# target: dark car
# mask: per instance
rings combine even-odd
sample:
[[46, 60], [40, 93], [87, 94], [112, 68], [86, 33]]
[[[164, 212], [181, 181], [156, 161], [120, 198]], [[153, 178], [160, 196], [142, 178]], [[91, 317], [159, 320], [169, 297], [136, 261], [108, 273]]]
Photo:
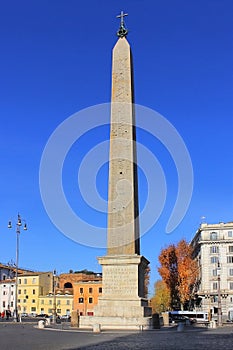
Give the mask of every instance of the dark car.
[[39, 316], [41, 318], [45, 318], [49, 317], [48, 314], [40, 314], [36, 315], [37, 319]]

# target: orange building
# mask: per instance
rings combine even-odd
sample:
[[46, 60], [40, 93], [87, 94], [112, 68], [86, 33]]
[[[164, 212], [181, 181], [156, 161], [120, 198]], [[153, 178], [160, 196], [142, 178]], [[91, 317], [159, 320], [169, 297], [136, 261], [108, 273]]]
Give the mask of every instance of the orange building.
[[73, 289], [74, 295], [74, 310], [77, 310], [81, 316], [84, 315], [90, 316], [94, 315], [94, 307], [98, 302], [98, 297], [103, 294], [102, 293], [102, 277], [101, 279], [94, 281], [82, 281], [74, 283]]
[[57, 285], [56, 292], [61, 294], [64, 293], [68, 293], [73, 295], [73, 311], [79, 311], [79, 315], [93, 315], [94, 306], [98, 303], [98, 299], [99, 295], [102, 295], [102, 273], [95, 273], [85, 270], [80, 272], [72, 273], [66, 273], [60, 274], [59, 279], [59, 284]]

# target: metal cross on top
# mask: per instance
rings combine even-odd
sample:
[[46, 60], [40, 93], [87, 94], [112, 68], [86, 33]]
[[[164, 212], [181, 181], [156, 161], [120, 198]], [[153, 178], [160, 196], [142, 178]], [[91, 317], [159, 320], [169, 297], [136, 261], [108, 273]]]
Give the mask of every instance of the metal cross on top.
[[128, 15], [128, 14], [123, 12], [122, 10], [121, 13], [121, 14], [116, 16], [116, 17], [121, 19], [120, 27], [117, 33], [117, 36], [122, 38], [126, 36], [128, 34], [128, 30], [125, 28], [124, 21], [124, 17]]

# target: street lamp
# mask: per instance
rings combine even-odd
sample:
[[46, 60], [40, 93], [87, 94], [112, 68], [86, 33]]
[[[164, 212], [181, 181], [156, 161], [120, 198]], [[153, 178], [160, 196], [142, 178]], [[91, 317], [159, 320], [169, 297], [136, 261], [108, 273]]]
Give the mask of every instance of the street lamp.
[[[22, 221], [19, 213], [18, 216], [16, 226], [16, 259], [15, 278], [15, 321], [18, 322], [19, 322], [18, 311], [18, 307], [17, 303], [18, 299], [18, 271], [19, 253], [19, 243], [20, 229], [22, 225]], [[8, 223], [8, 228], [11, 229], [12, 227], [12, 223], [10, 220]], [[27, 230], [27, 226], [25, 222], [22, 229]]]
[[220, 274], [221, 270], [219, 260], [218, 262], [217, 274], [218, 278], [218, 326], [222, 326], [222, 317], [221, 302], [221, 298], [220, 281]]
[[53, 322], [55, 325], [56, 321], [56, 270], [54, 270], [53, 273]]

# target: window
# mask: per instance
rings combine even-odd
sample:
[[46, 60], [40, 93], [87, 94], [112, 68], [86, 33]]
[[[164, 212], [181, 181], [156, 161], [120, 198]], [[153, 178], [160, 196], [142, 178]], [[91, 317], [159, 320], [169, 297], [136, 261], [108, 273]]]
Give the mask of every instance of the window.
[[67, 300], [66, 303], [66, 305], [70, 305], [70, 300]]
[[99, 287], [99, 293], [102, 293], [102, 287]]
[[233, 282], [230, 282], [229, 287], [230, 290], [233, 290]]
[[217, 240], [217, 232], [211, 232], [210, 235], [210, 240]]
[[57, 305], [60, 305], [61, 303], [61, 301], [59, 300], [57, 300]]
[[13, 292], [13, 291], [11, 291], [11, 295], [15, 294]]
[[217, 268], [213, 270], [212, 271], [212, 276], [217, 276]]
[[83, 294], [83, 288], [81, 286], [80, 291], [80, 293]]
[[233, 251], [233, 246], [229, 246], [228, 248], [230, 253], [232, 253]]
[[93, 298], [91, 297], [89, 297], [89, 301], [88, 301], [91, 305], [93, 302]]
[[14, 305], [13, 301], [11, 301], [10, 306], [13, 307], [14, 306], [13, 303]]
[[21, 284], [21, 279], [20, 280], [19, 278], [18, 283]]
[[35, 312], [36, 311], [36, 307], [31, 307], [31, 312]]
[[93, 288], [90, 287], [89, 290], [90, 295], [93, 291]]
[[36, 284], [36, 278], [33, 278], [32, 280], [32, 284]]
[[49, 300], [49, 305], [52, 305], [52, 300]]
[[217, 283], [217, 282], [213, 282], [213, 290], [217, 290], [217, 286], [218, 288]]
[[233, 235], [232, 231], [228, 231], [228, 237], [233, 237]]
[[35, 294], [35, 289], [33, 289], [32, 294], [36, 295]]
[[5, 308], [5, 301], [3, 301], [3, 308]]
[[227, 263], [233, 263], [233, 256], [227, 256]]
[[25, 299], [23, 299], [23, 303], [26, 303], [27, 300]]
[[41, 305], [44, 305], [44, 300], [42, 298], [41, 303]]
[[83, 303], [84, 302], [84, 298], [79, 298], [79, 303]]
[[24, 294], [27, 294], [27, 290], [25, 288], [24, 290]]
[[35, 303], [37, 301], [34, 299], [32, 299], [32, 303]]
[[7, 295], [7, 292], [5, 291], [3, 291], [3, 295]]
[[210, 253], [214, 253], [212, 254], [216, 253], [219, 253], [219, 247], [217, 246], [211, 246], [210, 249]]
[[64, 288], [73, 288], [72, 283], [68, 282], [67, 281], [64, 285]]
[[24, 284], [27, 284], [27, 279], [24, 279]]
[[210, 262], [213, 263], [218, 263], [218, 257], [217, 256], [213, 256], [212, 258], [211, 256]]
[[61, 313], [61, 309], [57, 309], [57, 313]]

